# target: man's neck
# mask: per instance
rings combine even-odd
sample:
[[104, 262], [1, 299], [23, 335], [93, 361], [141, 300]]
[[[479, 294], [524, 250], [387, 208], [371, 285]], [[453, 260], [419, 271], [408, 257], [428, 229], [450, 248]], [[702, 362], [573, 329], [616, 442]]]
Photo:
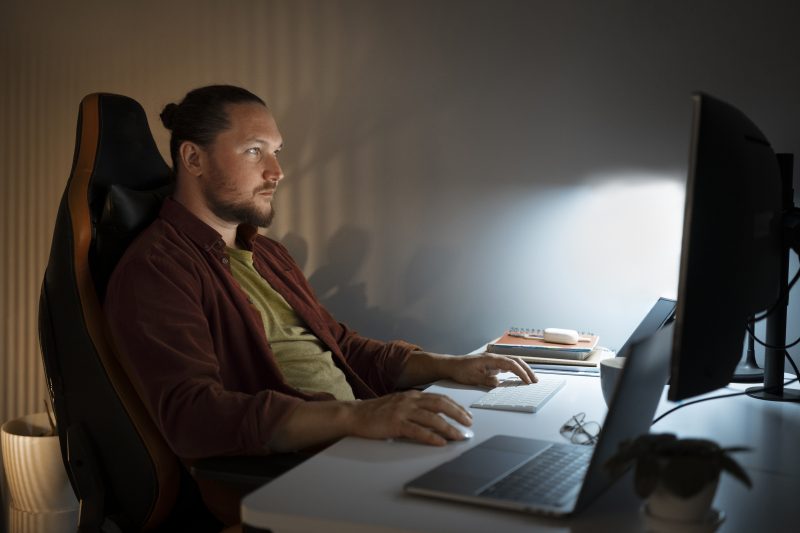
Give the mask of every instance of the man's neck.
[[227, 247], [234, 248], [238, 248], [237, 242], [237, 231], [238, 225], [223, 220], [216, 216], [208, 207], [201, 197], [189, 194], [177, 186], [173, 195], [173, 199], [181, 204], [195, 216], [220, 234]]

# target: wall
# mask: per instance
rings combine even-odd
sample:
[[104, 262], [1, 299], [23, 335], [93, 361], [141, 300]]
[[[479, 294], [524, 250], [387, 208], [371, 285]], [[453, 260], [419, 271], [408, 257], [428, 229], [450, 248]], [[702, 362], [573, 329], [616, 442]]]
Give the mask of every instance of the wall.
[[[209, 83], [238, 83], [263, 96], [271, 104], [286, 141], [282, 159], [286, 176], [275, 202], [279, 214], [270, 234], [289, 245], [322, 298], [338, 317], [365, 333], [381, 338], [403, 337], [434, 350], [457, 353], [473, 349], [510, 325], [571, 327], [599, 332], [605, 345], [618, 348], [659, 294], [675, 296], [691, 110], [689, 94], [699, 88], [736, 104], [759, 124], [778, 150], [800, 152], [800, 46], [798, 6], [792, 1], [555, 2], [385, 1], [272, 1], [74, 2], [7, 0], [0, 9], [0, 190], [3, 247], [0, 276], [0, 370], [0, 421], [41, 408], [45, 394], [36, 336], [36, 306], [57, 206], [70, 168], [78, 103], [87, 92], [106, 91], [130, 95], [142, 103], [164, 154], [168, 139], [157, 118], [160, 109], [192, 88]], [[790, 313], [791, 335], [798, 336], [798, 297]]]

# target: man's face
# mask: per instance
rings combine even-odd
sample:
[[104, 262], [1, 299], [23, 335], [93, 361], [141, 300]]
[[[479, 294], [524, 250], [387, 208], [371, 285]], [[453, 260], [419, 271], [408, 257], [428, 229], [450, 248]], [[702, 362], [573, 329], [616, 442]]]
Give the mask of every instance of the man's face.
[[282, 137], [272, 116], [266, 107], [257, 103], [228, 104], [226, 108], [230, 127], [219, 134], [212, 144], [205, 149], [203, 173], [200, 177], [202, 191], [209, 209], [218, 217], [226, 222], [238, 224], [245, 223], [260, 227], [269, 227], [273, 217], [272, 199], [279, 181], [283, 179], [283, 172], [276, 157], [283, 144]]

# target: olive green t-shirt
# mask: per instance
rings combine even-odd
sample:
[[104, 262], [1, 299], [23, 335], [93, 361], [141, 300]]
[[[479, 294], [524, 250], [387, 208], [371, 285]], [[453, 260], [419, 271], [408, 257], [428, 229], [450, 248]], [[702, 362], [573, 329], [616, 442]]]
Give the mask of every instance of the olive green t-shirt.
[[251, 251], [228, 248], [231, 272], [241, 287], [249, 296], [253, 304], [260, 312], [266, 335], [279, 367], [287, 383], [298, 389], [308, 392], [326, 392], [332, 394], [339, 400], [354, 400], [354, 394], [342, 371], [333, 362], [331, 353], [309, 329], [286, 300], [263, 279], [253, 265], [253, 256]]

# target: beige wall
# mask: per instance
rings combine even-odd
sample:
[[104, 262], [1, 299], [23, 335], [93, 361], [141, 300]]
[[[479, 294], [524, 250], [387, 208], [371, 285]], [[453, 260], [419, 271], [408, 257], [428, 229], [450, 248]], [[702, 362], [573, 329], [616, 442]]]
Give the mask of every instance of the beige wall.
[[403, 337], [440, 351], [467, 351], [509, 325], [556, 326], [595, 330], [610, 347], [618, 347], [658, 295], [675, 292], [692, 89], [704, 89], [745, 108], [780, 150], [800, 151], [800, 48], [796, 2], [727, 2], [724, 14], [710, 2], [254, 1], [5, 1], [0, 8], [0, 171], [3, 247], [0, 275], [0, 421], [38, 409], [45, 394], [36, 336], [36, 305], [57, 205], [71, 165], [78, 102], [87, 92], [106, 91], [130, 95], [144, 105], [162, 152], [168, 139], [156, 116], [163, 105], [199, 85], [221, 82], [244, 85], [269, 100], [286, 140], [283, 162], [287, 176], [277, 198], [279, 215], [271, 234], [288, 244], [326, 303], [341, 318], [365, 333], [383, 338]]

